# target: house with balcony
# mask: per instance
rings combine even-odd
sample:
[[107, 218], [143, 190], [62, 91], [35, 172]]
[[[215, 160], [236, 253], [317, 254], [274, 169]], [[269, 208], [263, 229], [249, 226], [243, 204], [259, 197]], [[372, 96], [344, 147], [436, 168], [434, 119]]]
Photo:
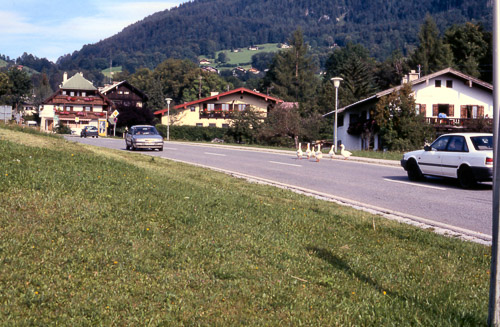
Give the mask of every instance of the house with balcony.
[[77, 73], [68, 80], [67, 73], [64, 73], [62, 83], [56, 92], [42, 102], [40, 114], [41, 122], [40, 126], [43, 131], [51, 131], [56, 127], [60, 125], [64, 125], [70, 128], [73, 132], [78, 133], [84, 127], [90, 125], [98, 127], [103, 125], [102, 122], [106, 120], [108, 112], [112, 110], [113, 104], [107, 97], [101, 94], [98, 90], [91, 82], [84, 78], [82, 73]]
[[[416, 106], [416, 112], [423, 115], [427, 123], [432, 124], [438, 134], [456, 132], [464, 132], [469, 131], [480, 122], [484, 125], [492, 125], [493, 109], [493, 85], [462, 73], [452, 68], [448, 68], [422, 77], [414, 71], [404, 77], [401, 84], [411, 83]], [[372, 96], [339, 109], [337, 113], [337, 139], [339, 144], [344, 144], [346, 148], [355, 150], [366, 149], [379, 149], [383, 147], [379, 137], [376, 133], [362, 133], [363, 125], [374, 123], [374, 116], [379, 99], [398, 90], [402, 86], [398, 86], [377, 93]], [[333, 115], [336, 111], [331, 111], [323, 116]]]
[[214, 93], [209, 97], [177, 105], [172, 108], [168, 108], [156, 111], [154, 114], [160, 119], [162, 124], [167, 125], [170, 118], [170, 125], [184, 125], [206, 127], [230, 127], [233, 112], [247, 110], [251, 108], [261, 113], [262, 118], [267, 117], [267, 113], [278, 104], [283, 102], [282, 100], [262, 93], [244, 88], [240, 88], [222, 93]]

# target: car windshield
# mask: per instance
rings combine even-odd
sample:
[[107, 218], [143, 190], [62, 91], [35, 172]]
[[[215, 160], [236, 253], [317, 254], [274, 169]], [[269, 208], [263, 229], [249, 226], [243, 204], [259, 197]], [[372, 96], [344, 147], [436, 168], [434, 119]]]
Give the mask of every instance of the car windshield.
[[138, 127], [137, 129], [136, 127], [133, 133], [135, 135], [156, 135], [158, 134], [157, 130], [153, 127]]
[[493, 137], [491, 136], [474, 136], [476, 137], [471, 137], [472, 144], [473, 144], [476, 150], [481, 151], [488, 150], [486, 151], [493, 150]]

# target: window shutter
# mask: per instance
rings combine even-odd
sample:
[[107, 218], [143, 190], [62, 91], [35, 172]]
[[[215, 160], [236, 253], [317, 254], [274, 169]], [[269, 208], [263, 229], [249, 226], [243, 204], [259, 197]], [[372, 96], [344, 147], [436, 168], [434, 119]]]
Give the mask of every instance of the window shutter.
[[480, 118], [484, 117], [484, 106], [479, 106], [478, 109], [478, 118]]
[[450, 104], [448, 110], [448, 117], [453, 117], [454, 115], [454, 105], [452, 104]]
[[438, 114], [438, 106], [437, 104], [433, 104], [433, 116], [436, 116], [437, 118]]
[[461, 105], [460, 108], [460, 118], [467, 118], [467, 106], [465, 105]]
[[420, 114], [424, 114], [425, 117], [426, 115], [426, 104], [421, 104], [420, 107]]

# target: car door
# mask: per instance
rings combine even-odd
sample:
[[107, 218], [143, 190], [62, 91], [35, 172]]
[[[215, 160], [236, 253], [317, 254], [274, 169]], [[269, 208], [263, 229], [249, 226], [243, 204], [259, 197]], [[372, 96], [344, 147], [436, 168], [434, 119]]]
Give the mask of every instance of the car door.
[[420, 155], [418, 159], [418, 163], [421, 170], [423, 174], [442, 176], [442, 155], [445, 151], [450, 137], [448, 136], [442, 136], [434, 141], [429, 148]]
[[460, 165], [463, 161], [464, 156], [466, 156], [469, 151], [464, 136], [458, 135], [454, 136], [450, 136], [450, 138], [446, 150], [442, 152], [441, 157], [441, 162], [442, 172], [443, 176], [452, 177], [456, 178], [458, 169]]

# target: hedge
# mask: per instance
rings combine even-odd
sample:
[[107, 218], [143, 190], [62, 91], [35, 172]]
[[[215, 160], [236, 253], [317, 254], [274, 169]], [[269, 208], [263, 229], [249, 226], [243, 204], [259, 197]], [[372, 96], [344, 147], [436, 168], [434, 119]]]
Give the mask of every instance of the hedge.
[[[201, 141], [211, 141], [216, 138], [220, 139], [224, 139], [228, 130], [227, 128], [209, 127], [185, 126], [179, 126], [171, 125], [170, 128], [170, 139], [173, 140]], [[167, 125], [158, 124], [156, 127], [160, 134], [166, 139], [167, 133]]]

